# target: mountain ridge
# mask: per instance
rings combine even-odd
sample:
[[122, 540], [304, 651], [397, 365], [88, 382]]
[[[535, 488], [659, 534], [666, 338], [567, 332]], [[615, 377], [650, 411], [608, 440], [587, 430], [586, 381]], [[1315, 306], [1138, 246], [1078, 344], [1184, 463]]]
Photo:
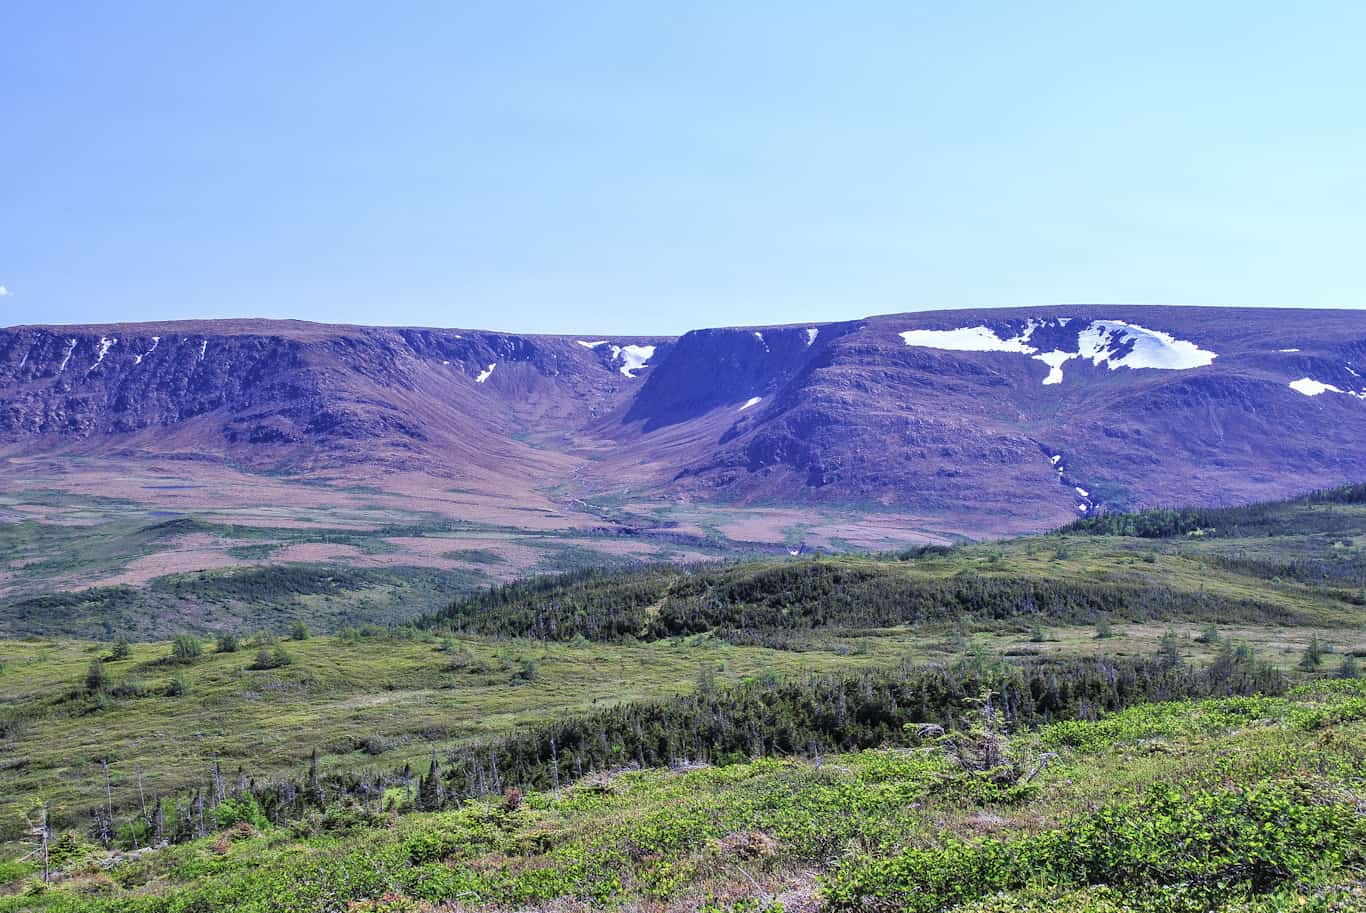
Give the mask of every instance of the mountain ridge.
[[0, 330], [0, 456], [194, 453], [270, 472], [336, 472], [357, 464], [451, 478], [480, 478], [480, 485], [549, 487], [572, 478], [581, 493], [624, 489], [663, 498], [738, 503], [871, 504], [952, 515], [973, 509], [1001, 515], [1003, 526], [1044, 528], [1096, 510], [1173, 503], [1235, 503], [1366, 478], [1366, 380], [1366, 311], [1200, 308], [1141, 305], [1059, 305], [1046, 307], [910, 312], [847, 321], [698, 329], [676, 337], [505, 333], [486, 330], [364, 326], [255, 319], [10, 327]]

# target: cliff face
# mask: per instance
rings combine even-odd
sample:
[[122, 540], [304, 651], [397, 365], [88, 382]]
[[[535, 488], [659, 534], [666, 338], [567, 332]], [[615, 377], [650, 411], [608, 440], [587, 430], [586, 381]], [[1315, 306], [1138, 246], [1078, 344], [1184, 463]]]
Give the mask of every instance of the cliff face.
[[841, 324], [700, 330], [672, 339], [531, 336], [475, 331], [342, 327], [255, 321], [0, 330], [0, 447], [10, 453], [71, 450], [87, 454], [192, 451], [256, 467], [299, 471], [361, 463], [460, 475], [481, 469], [499, 485], [554, 486], [573, 474], [584, 486], [726, 500], [890, 505], [946, 514], [971, 508], [1046, 525], [1101, 508], [1271, 497], [1366, 476], [1366, 313], [1113, 307], [897, 314]]
[[207, 454], [222, 453], [257, 467], [286, 468], [424, 454], [424, 466], [447, 460], [458, 463], [487, 448], [507, 450], [510, 437], [530, 431], [552, 433], [578, 427], [625, 396], [648, 368], [622, 373], [622, 360], [607, 347], [591, 348], [569, 338], [435, 330], [303, 326], [255, 322], [60, 328], [26, 327], [0, 331], [0, 439], [18, 447], [82, 446], [190, 447]]

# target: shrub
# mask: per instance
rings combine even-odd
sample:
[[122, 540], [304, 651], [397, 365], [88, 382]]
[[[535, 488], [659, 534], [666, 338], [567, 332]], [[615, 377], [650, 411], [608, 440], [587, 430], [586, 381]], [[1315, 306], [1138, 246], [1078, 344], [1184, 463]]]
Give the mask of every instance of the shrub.
[[185, 695], [189, 693], [191, 689], [189, 681], [182, 675], [177, 674], [170, 679], [166, 686], [165, 695], [172, 697], [177, 697]]
[[290, 631], [290, 638], [295, 641], [304, 641], [309, 639], [310, 633], [305, 623], [302, 619], [296, 619]]
[[240, 824], [246, 824], [258, 831], [266, 829], [269, 823], [263, 810], [255, 798], [248, 796], [225, 799], [216, 806], [213, 812], [214, 819], [218, 827], [225, 830]]
[[201, 656], [203, 652], [203, 645], [197, 638], [191, 635], [184, 634], [176, 636], [172, 646], [171, 659], [176, 662], [183, 663], [191, 662]]
[[1150, 896], [1174, 889], [1182, 892], [1189, 909], [1208, 909], [1217, 903], [1269, 893], [1311, 875], [1316, 870], [1366, 862], [1366, 820], [1349, 804], [1318, 795], [1301, 783], [1273, 780], [1236, 790], [1200, 791], [1188, 795], [1169, 787], [1155, 787], [1139, 801], [1111, 804], [1058, 829], [1023, 837], [968, 844], [952, 840], [942, 847], [907, 850], [889, 858], [855, 860], [839, 868], [825, 886], [826, 905], [833, 911], [893, 908], [919, 913], [948, 909], [1002, 892], [1045, 884], [1060, 888], [1104, 885], [1124, 893]]
[[112, 661], [118, 661], [127, 659], [131, 654], [131, 647], [130, 643], [126, 637], [120, 635], [114, 643], [109, 659]]
[[292, 664], [294, 659], [282, 645], [277, 644], [273, 650], [263, 646], [259, 649], [253, 662], [249, 668], [255, 670], [264, 670], [284, 667]]
[[146, 690], [140, 681], [134, 678], [128, 678], [107, 689], [110, 696], [118, 698], [135, 698], [145, 696]]
[[239, 648], [239, 640], [236, 634], [231, 632], [225, 632], [218, 635], [216, 643], [216, 651], [219, 653], [231, 653], [236, 652]]

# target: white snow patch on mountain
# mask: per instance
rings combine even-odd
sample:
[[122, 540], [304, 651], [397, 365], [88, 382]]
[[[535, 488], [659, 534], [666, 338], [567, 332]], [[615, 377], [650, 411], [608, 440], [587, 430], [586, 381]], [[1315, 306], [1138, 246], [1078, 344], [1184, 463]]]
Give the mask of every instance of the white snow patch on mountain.
[[1283, 353], [1297, 353], [1301, 351], [1299, 348], [1282, 348], [1277, 350], [1278, 352]]
[[1051, 318], [1047, 320], [1030, 319], [1017, 335], [1004, 339], [987, 326], [968, 327], [951, 330], [913, 330], [899, 333], [907, 345], [955, 351], [986, 352], [1007, 352], [1028, 355], [1050, 368], [1042, 383], [1046, 385], [1062, 384], [1063, 364], [1074, 358], [1090, 359], [1095, 366], [1105, 364], [1110, 370], [1143, 368], [1182, 370], [1205, 366], [1211, 363], [1217, 354], [1200, 348], [1194, 343], [1176, 338], [1167, 333], [1116, 320], [1089, 321], [1078, 333], [1077, 351], [1071, 352], [1059, 348], [1044, 353], [1028, 342], [1041, 327], [1062, 328], [1073, 321], [1069, 318]]
[[1055, 466], [1060, 463], [1063, 458], [1058, 454], [1050, 455], [1050, 463]]
[[1342, 389], [1336, 386], [1306, 377], [1289, 383], [1290, 388], [1306, 396], [1314, 397], [1328, 392], [1348, 395], [1359, 399], [1366, 400], [1366, 390], [1356, 391]]
[[475, 382], [481, 384], [487, 381], [488, 379], [493, 373], [496, 367], [496, 363], [494, 363], [489, 365], [486, 369], [480, 372], [475, 378]]
[[161, 337], [159, 336], [152, 336], [153, 342], [151, 347], [146, 352], [136, 355], [135, 356], [134, 365], [140, 365], [145, 358], [155, 352], [159, 344]]
[[1344, 391], [1334, 385], [1328, 384], [1306, 377], [1289, 383], [1289, 388], [1309, 397], [1320, 395], [1325, 392], [1343, 393]]
[[762, 333], [754, 330], [753, 335], [764, 348], [766, 352], [771, 351]]
[[[1210, 365], [1217, 353], [1201, 349], [1194, 343], [1176, 338], [1163, 332], [1120, 321], [1093, 321], [1080, 335], [1079, 346], [1082, 357], [1090, 358], [1097, 367], [1104, 361], [1112, 371], [1121, 368], [1151, 368], [1167, 370], [1183, 370]], [[1118, 350], [1131, 344], [1131, 350], [1123, 355], [1116, 354]]]
[[104, 337], [102, 336], [100, 342], [96, 360], [87, 371], [87, 375], [92, 372], [101, 365], [111, 347], [118, 342], [117, 338]]
[[77, 340], [73, 338], [68, 340], [68, 344], [62, 360], [59, 367], [58, 374], [63, 373], [72, 356], [77, 344]]
[[1360, 378], [1363, 376], [1349, 366], [1344, 366], [1348, 373], [1355, 377]]
[[1069, 353], [1058, 350], [1038, 354], [1033, 357], [1049, 366], [1050, 370], [1042, 383], [1046, 385], [1062, 384], [1063, 379], [1063, 365], [1072, 358], [1077, 357], [1076, 353]]
[[208, 340], [204, 339], [201, 343], [201, 348], [198, 357], [198, 361], [201, 362], [204, 360], [207, 349], [208, 344]]
[[1089, 492], [1085, 489], [1081, 487], [1077, 486], [1073, 488], [1080, 497], [1089, 498]]
[[993, 330], [985, 326], [979, 326], [952, 330], [913, 330], [900, 333], [906, 345], [946, 350], [983, 352], [994, 351], [1033, 354], [1038, 350], [1025, 344], [1028, 333], [1003, 341]]
[[589, 349], [596, 349], [606, 345], [610, 350], [612, 362], [622, 361], [619, 371], [623, 376], [634, 379], [639, 371], [646, 366], [654, 354], [656, 347], [651, 345], [630, 345], [620, 346], [613, 344], [606, 340], [587, 341], [583, 340], [575, 340], [579, 345]]
[[29, 356], [31, 350], [25, 352], [18, 366], [18, 369], [22, 369], [26, 364], [28, 360]]
[[806, 334], [808, 347], [815, 343], [819, 333], [819, 328], [808, 328], [805, 332]]
[[1084, 503], [1079, 503], [1077, 506], [1077, 510], [1082, 513], [1087, 513], [1089, 509], [1088, 505]]
[[619, 355], [623, 362], [620, 373], [629, 378], [635, 378], [637, 372], [644, 368], [653, 356], [656, 347], [652, 345], [626, 345], [619, 348]]
[[740, 406], [738, 411], [744, 411], [756, 405], [762, 401], [762, 397], [752, 397], [741, 406]]

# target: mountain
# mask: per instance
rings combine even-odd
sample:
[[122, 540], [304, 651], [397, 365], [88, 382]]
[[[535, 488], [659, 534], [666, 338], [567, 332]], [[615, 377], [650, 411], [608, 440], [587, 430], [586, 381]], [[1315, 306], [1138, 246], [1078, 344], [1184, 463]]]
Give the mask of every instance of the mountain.
[[1102, 510], [1173, 504], [1231, 504], [1366, 478], [1366, 311], [1096, 306], [925, 312], [826, 324], [696, 330], [676, 338], [520, 335], [485, 331], [362, 327], [251, 320], [69, 327], [23, 326], [0, 330], [0, 456], [16, 467], [41, 457], [46, 471], [102, 460], [176, 459], [278, 477], [343, 479], [412, 472], [492, 495], [533, 490], [551, 492], [558, 503], [591, 502], [607, 493], [627, 501], [900, 511], [936, 518], [945, 529], [1039, 529]]

